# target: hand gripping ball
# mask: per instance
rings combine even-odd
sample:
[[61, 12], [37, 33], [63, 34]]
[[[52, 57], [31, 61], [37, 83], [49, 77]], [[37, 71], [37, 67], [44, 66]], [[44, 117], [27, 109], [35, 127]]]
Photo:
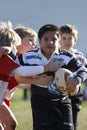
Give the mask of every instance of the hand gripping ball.
[[58, 88], [61, 92], [65, 94], [70, 94], [68, 95], [73, 96], [77, 94], [79, 90], [79, 85], [77, 85], [75, 91], [71, 92], [67, 92], [69, 91], [65, 88], [67, 87], [66, 84], [67, 80], [69, 80], [73, 77], [73, 73], [69, 70], [64, 68], [59, 68], [55, 73], [55, 81]]

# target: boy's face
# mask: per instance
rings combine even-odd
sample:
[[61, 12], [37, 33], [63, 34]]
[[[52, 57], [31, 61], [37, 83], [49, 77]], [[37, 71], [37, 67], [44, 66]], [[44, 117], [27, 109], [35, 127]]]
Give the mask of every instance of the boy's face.
[[34, 39], [29, 35], [25, 36], [21, 41], [21, 45], [17, 47], [18, 51], [18, 52], [22, 53], [35, 49], [35, 46]]
[[71, 34], [65, 33], [64, 33], [60, 35], [60, 38], [59, 43], [61, 47], [61, 49], [71, 50], [73, 47], [75, 43], [75, 39], [74, 38]]
[[48, 58], [50, 58], [51, 54], [55, 51], [57, 46], [59, 43], [58, 42], [59, 40], [57, 36], [55, 31], [51, 32], [52, 31], [49, 31], [45, 33], [42, 38], [39, 42], [44, 55]]

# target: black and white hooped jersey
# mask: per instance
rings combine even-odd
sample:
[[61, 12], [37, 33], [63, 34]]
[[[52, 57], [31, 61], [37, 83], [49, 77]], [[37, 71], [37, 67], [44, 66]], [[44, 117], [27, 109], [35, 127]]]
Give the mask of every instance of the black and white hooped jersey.
[[[26, 53], [21, 54], [18, 58], [20, 64], [23, 65], [32, 66], [30, 65], [34, 66], [45, 65], [53, 58], [54, 58], [54, 63], [57, 59], [58, 60], [62, 62], [62, 67], [66, 68], [72, 71], [73, 72], [77, 71], [77, 73], [76, 78], [77, 76], [80, 82], [81, 82], [85, 80], [87, 76], [87, 71], [85, 67], [81, 65], [79, 61], [77, 61], [77, 59], [70, 53], [66, 51], [62, 51], [58, 54], [55, 52], [52, 54], [49, 60], [43, 55], [40, 49], [35, 49], [37, 50], [33, 50]], [[31, 89], [33, 93], [44, 96], [48, 98], [54, 99], [57, 98], [57, 95], [62, 95], [62, 93], [56, 88], [56, 84], [54, 80], [53, 83], [49, 86], [45, 87], [47, 86], [33, 85], [31, 86], [35, 86], [31, 88]], [[48, 72], [45, 74], [49, 75], [53, 73]], [[52, 92], [51, 90], [52, 88]]]
[[78, 51], [77, 49], [73, 49], [73, 52], [72, 53], [76, 55], [77, 59], [85, 66], [87, 66], [87, 59], [82, 52]]
[[[81, 65], [87, 66], [87, 59], [84, 55], [83, 53], [76, 49], [74, 49], [70, 52], [75, 55], [75, 57], [83, 64]], [[59, 49], [59, 52], [61, 52], [61, 49]]]

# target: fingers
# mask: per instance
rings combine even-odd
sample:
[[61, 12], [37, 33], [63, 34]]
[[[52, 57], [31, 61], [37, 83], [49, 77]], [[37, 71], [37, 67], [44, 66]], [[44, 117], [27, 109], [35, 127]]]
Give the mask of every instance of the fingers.
[[0, 57], [4, 56], [2, 55], [7, 55], [9, 53], [10, 49], [11, 48], [1, 47], [0, 50]]
[[49, 70], [53, 72], [57, 71], [61, 66], [61, 62], [51, 62], [49, 65]]
[[49, 86], [52, 82], [54, 78], [52, 77], [54, 76], [50, 76], [42, 75], [41, 77], [40, 75], [39, 82], [40, 84], [44, 86]]
[[70, 80], [68, 81], [67, 82], [67, 90], [68, 92], [72, 92], [76, 90], [75, 89], [77, 85], [78, 84], [74, 84], [76, 83], [72, 80], [73, 81]]

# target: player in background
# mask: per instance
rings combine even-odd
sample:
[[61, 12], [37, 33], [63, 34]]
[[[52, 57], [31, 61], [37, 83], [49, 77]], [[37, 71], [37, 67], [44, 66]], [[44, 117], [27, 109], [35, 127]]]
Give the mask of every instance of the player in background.
[[[66, 25], [62, 25], [60, 28], [60, 41], [59, 39], [60, 46], [59, 51], [62, 50], [66, 50], [75, 55], [80, 62], [85, 66], [87, 66], [87, 60], [85, 56], [84, 57], [83, 53], [73, 47], [76, 45], [78, 38], [78, 31], [76, 27], [72, 25], [68, 24], [64, 24]], [[83, 98], [83, 93], [81, 89], [81, 88], [80, 86], [80, 90], [78, 94], [74, 96], [70, 96], [71, 101], [72, 105], [73, 119], [74, 126], [74, 130], [78, 129], [77, 128], [78, 122], [78, 112], [81, 110]]]

